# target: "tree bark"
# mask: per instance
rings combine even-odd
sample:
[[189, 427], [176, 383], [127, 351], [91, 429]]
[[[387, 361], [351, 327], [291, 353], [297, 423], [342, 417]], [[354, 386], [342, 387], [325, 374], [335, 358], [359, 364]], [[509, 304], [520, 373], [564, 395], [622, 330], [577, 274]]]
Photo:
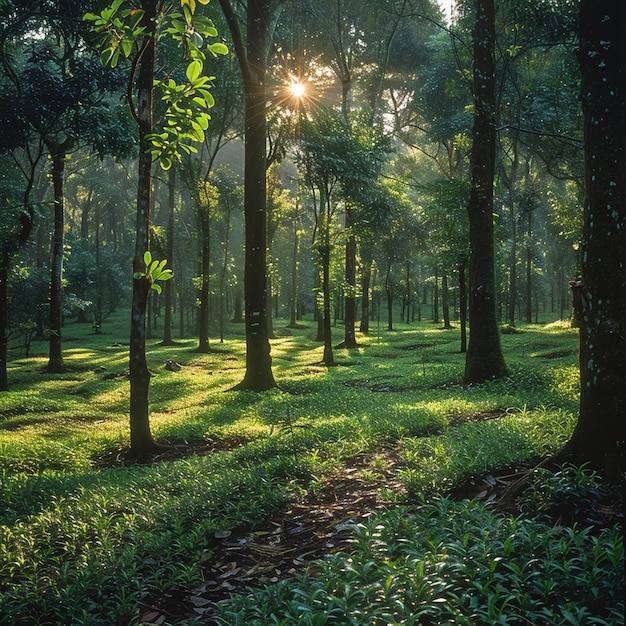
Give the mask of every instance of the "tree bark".
[[209, 301], [210, 291], [209, 287], [210, 275], [210, 239], [209, 206], [201, 206], [199, 202], [197, 209], [197, 213], [199, 225], [200, 243], [200, 278], [201, 282], [198, 299], [199, 300], [198, 323], [198, 346], [196, 351], [202, 353], [208, 353], [210, 350], [209, 333]]
[[624, 69], [626, 50], [623, 37], [626, 27], [626, 10], [623, 3], [609, 0], [581, 0], [579, 23], [580, 48], [578, 55], [582, 81], [581, 92], [584, 120], [586, 203], [585, 201], [582, 249], [582, 281], [571, 282], [580, 319], [580, 409], [578, 423], [560, 458], [577, 463], [589, 462], [597, 468], [607, 470], [617, 479], [623, 479], [625, 442], [624, 415], [626, 404], [626, 96]]
[[50, 289], [49, 305], [50, 323], [49, 334], [49, 359], [46, 371], [59, 373], [65, 370], [62, 353], [62, 289], [64, 242], [64, 179], [66, 155], [65, 149], [61, 145], [53, 144], [49, 146], [52, 165], [52, 177], [54, 198], [53, 207], [53, 234], [51, 250]]
[[[176, 179], [175, 168], [171, 167], [168, 178], [168, 215], [167, 230], [166, 253], [166, 258], [170, 267], [171, 267], [174, 261], [174, 225], [175, 203]], [[172, 316], [174, 285], [173, 281], [175, 278], [164, 283], [164, 291], [165, 300], [164, 311], [164, 331], [162, 345], [166, 346], [170, 346], [174, 345], [172, 334]]]
[[470, 229], [469, 300], [470, 339], [466, 358], [464, 384], [480, 383], [493, 379], [503, 378], [507, 372], [501, 349], [496, 313], [493, 230], [493, 183], [495, 167], [495, 80], [494, 55], [495, 33], [495, 12], [493, 0], [476, 0], [473, 39], [474, 64], [473, 69], [474, 104], [473, 145], [471, 159], [471, 188], [468, 210]]
[[462, 262], [459, 266], [459, 318], [461, 339], [460, 350], [462, 354], [467, 352], [467, 304], [466, 273], [466, 263]]
[[345, 252], [345, 272], [347, 291], [345, 298], [345, 321], [344, 344], [344, 348], [355, 348], [358, 346], [355, 333], [356, 317], [356, 251], [357, 247], [356, 243], [356, 239], [353, 232], [354, 216], [354, 210], [348, 207], [345, 214], [345, 225], [347, 238]]
[[372, 262], [368, 255], [363, 255], [362, 261], [363, 265], [361, 280], [362, 295], [361, 298], [361, 311], [360, 332], [366, 335], [369, 331], [370, 321], [370, 290], [372, 271]]
[[442, 275], [442, 282], [441, 293], [442, 307], [443, 325], [444, 329], [451, 329], [452, 327], [450, 320], [449, 299], [448, 281], [448, 277], [446, 271]]
[[287, 328], [294, 329], [298, 327], [297, 320], [298, 288], [298, 261], [300, 233], [300, 221], [298, 201], [298, 193], [296, 193], [295, 210], [293, 220], [293, 239], [290, 290], [290, 320]]
[[8, 359], [8, 305], [8, 273], [12, 255], [3, 251], [0, 266], [0, 392], [9, 391], [9, 387], [7, 367]]
[[[139, 144], [136, 231], [135, 250], [133, 262], [133, 274], [145, 272], [144, 254], [149, 248], [149, 234], [152, 176], [152, 162], [147, 137], [152, 131], [152, 113], [154, 65], [155, 57], [155, 38], [156, 0], [143, 0], [142, 7], [145, 12], [142, 22], [146, 29], [145, 45], [141, 56], [136, 87], [137, 91], [137, 99], [134, 107], [139, 127]], [[157, 449], [150, 430], [148, 405], [150, 374], [147, 366], [146, 353], [146, 313], [148, 294], [150, 287], [147, 278], [133, 278], [133, 286], [131, 312], [129, 372], [130, 376], [130, 433], [131, 453], [136, 459], [149, 458]]]
[[228, 0], [219, 0], [233, 36], [243, 78], [245, 109], [244, 204], [245, 230], [245, 254], [244, 287], [246, 338], [246, 371], [243, 381], [234, 388], [256, 391], [263, 391], [277, 386], [272, 371], [267, 322], [267, 286], [266, 175], [266, 101], [265, 80], [268, 28], [270, 13], [270, 0], [247, 0], [247, 47], [245, 51], [234, 12]]

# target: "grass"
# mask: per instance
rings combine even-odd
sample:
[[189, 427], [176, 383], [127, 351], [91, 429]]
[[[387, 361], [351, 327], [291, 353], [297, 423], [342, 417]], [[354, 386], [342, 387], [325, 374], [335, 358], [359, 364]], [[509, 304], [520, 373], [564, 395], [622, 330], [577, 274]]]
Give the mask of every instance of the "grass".
[[[244, 377], [245, 344], [239, 327], [209, 354], [194, 353], [194, 340], [182, 340], [172, 347], [160, 346], [157, 339], [148, 342], [148, 364], [154, 374], [151, 384], [151, 423], [156, 440], [174, 445], [215, 446], [215, 453], [145, 466], [121, 466], [110, 462], [128, 443], [128, 395], [125, 313], [109, 319], [98, 336], [88, 325], [68, 324], [63, 334], [67, 374], [44, 374], [47, 344], [33, 343], [29, 359], [16, 354], [8, 367], [12, 390], [0, 395], [0, 624], [135, 624], [141, 599], [181, 586], [192, 587], [201, 580], [207, 535], [215, 530], [258, 523], [288, 506], [289, 502], [321, 489], [331, 476], [341, 474], [361, 453], [393, 448], [400, 460], [401, 490], [383, 493], [389, 504], [407, 506], [420, 501], [424, 512], [445, 506], [439, 498], [468, 477], [490, 471], [525, 466], [558, 450], [571, 434], [577, 409], [577, 335], [563, 323], [520, 327], [521, 333], [502, 335], [503, 349], [511, 374], [508, 380], [465, 389], [461, 384], [464, 356], [460, 354], [458, 330], [443, 331], [426, 322], [360, 339], [360, 348], [335, 352], [340, 365], [328, 370], [319, 365], [323, 348], [313, 341], [315, 329], [312, 323], [272, 341], [273, 369], [280, 388], [261, 394], [230, 390]], [[357, 617], [366, 600], [358, 600], [333, 621], [315, 621], [312, 607], [294, 621], [269, 603], [265, 617], [237, 616], [237, 598], [223, 610], [223, 624], [263, 623], [406, 623], [383, 602], [380, 622]], [[464, 623], [451, 595], [433, 605], [445, 619]], [[535, 528], [536, 541], [552, 544], [550, 530]], [[484, 583], [496, 587], [494, 570], [486, 560]], [[456, 517], [488, 515], [459, 505]], [[309, 586], [296, 594], [308, 598], [325, 593]], [[170, 359], [182, 364], [180, 372], [168, 372], [163, 365]], [[266, 593], [295, 593], [291, 582]], [[338, 558], [337, 572], [349, 572], [344, 556]], [[435, 570], [442, 557], [435, 550], [429, 558]], [[619, 560], [619, 543], [614, 536], [601, 540], [611, 542]], [[381, 547], [374, 561], [393, 558]], [[580, 549], [592, 553], [584, 533]], [[571, 623], [544, 616], [546, 624]], [[394, 515], [410, 519], [400, 506]], [[474, 598], [471, 611], [484, 610]], [[456, 572], [463, 580], [475, 574]]]

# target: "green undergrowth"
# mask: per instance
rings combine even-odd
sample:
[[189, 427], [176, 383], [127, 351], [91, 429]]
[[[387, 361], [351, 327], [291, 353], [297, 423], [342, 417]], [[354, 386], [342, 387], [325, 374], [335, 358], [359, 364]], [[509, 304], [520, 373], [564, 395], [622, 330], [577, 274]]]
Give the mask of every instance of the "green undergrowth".
[[[45, 374], [46, 344], [34, 342], [28, 359], [15, 352], [9, 368], [11, 392], [0, 394], [0, 625], [136, 623], [141, 600], [200, 584], [208, 535], [216, 530], [259, 523], [293, 502], [324, 489], [330, 477], [340, 475], [364, 454], [392, 451], [397, 460], [400, 489], [380, 491], [390, 507], [422, 502], [418, 510], [445, 527], [448, 521], [433, 512], [445, 504], [429, 504], [470, 476], [505, 468], [520, 468], [560, 449], [574, 427], [577, 404], [576, 334], [564, 324], [524, 327], [501, 338], [510, 376], [506, 380], [465, 388], [461, 383], [465, 355], [459, 354], [459, 329], [443, 331], [426, 322], [372, 337], [360, 336], [358, 349], [336, 350], [337, 368], [321, 367], [322, 347], [313, 341], [313, 323], [295, 331], [283, 330], [272, 343], [273, 369], [279, 387], [261, 394], [231, 390], [244, 377], [246, 345], [239, 326], [207, 354], [198, 354], [194, 340], [178, 340], [174, 346], [160, 346], [158, 339], [148, 341], [148, 361], [151, 372], [151, 424], [156, 440], [188, 451], [183, 458], [130, 467], [120, 462], [128, 442], [127, 314], [109, 318], [98, 336], [87, 325], [69, 324], [64, 334], [65, 374]], [[239, 607], [224, 608], [225, 623], [444, 623], [458, 618], [452, 595], [434, 603], [447, 620], [369, 622], [346, 608], [351, 617], [325, 622], [314, 616], [316, 601], [295, 621], [284, 618], [236, 617]], [[459, 519], [488, 518], [481, 509], [446, 503]], [[411, 518], [404, 507], [379, 521], [383, 528]], [[500, 568], [490, 569], [493, 559], [484, 565], [495, 588]], [[336, 577], [352, 557], [337, 555]], [[180, 371], [167, 371], [164, 366], [170, 359], [182, 365]], [[263, 593], [287, 593], [289, 582]], [[445, 547], [432, 546], [433, 565]], [[332, 591], [349, 608], [345, 592]], [[380, 599], [385, 594], [379, 589], [365, 595]], [[457, 595], [464, 589], [460, 582], [451, 585]], [[385, 573], [379, 563], [366, 569]], [[424, 581], [413, 571], [417, 587]], [[535, 534], [552, 536], [543, 527]], [[442, 581], [451, 574], [443, 568]]]
[[238, 595], [220, 604], [218, 622], [223, 626], [262, 626], [273, 624], [386, 626], [390, 624], [526, 625], [539, 624], [544, 626], [591, 625], [613, 626], [623, 624], [624, 558], [622, 538], [617, 528], [596, 535], [589, 528], [550, 526], [523, 517], [506, 517], [475, 501], [455, 502], [441, 498], [410, 509], [399, 507], [354, 527], [351, 551], [333, 554], [314, 564], [307, 575], [286, 580], [245, 595]]

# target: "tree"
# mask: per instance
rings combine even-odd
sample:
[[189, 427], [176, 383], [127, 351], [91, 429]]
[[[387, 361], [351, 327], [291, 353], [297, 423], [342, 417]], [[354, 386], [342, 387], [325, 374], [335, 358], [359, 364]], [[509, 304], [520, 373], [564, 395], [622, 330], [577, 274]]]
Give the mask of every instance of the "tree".
[[219, 0], [231, 33], [243, 80], [245, 108], [245, 160], [244, 183], [245, 249], [244, 289], [246, 336], [246, 372], [243, 380], [234, 388], [256, 391], [263, 391], [277, 386], [272, 372], [267, 317], [267, 270], [266, 195], [266, 149], [265, 145], [267, 128], [265, 79], [267, 51], [267, 40], [270, 18], [270, 0], [248, 0], [246, 21], [247, 41], [245, 45], [239, 24], [239, 20], [229, 0]]
[[[163, 169], [169, 169], [181, 154], [197, 151], [189, 142], [202, 142], [210, 117], [208, 110], [214, 102], [209, 90], [209, 77], [204, 74], [206, 55], [204, 49], [204, 37], [215, 37], [218, 33], [209, 19], [195, 13], [196, 0], [178, 0], [174, 3], [163, 0], [142, 0], [129, 9], [122, 8], [123, 0], [114, 0], [112, 4], [100, 14], [88, 14], [84, 17], [93, 22], [97, 33], [103, 61], [113, 66], [123, 59], [130, 59], [128, 98], [131, 113], [137, 124], [139, 136], [139, 146], [135, 251], [133, 262], [133, 290], [131, 310], [130, 351], [130, 418], [131, 454], [137, 458], [151, 457], [158, 449], [150, 430], [148, 401], [150, 376], [146, 356], [146, 311], [149, 290], [154, 286], [149, 240], [153, 160], [157, 159]], [[171, 77], [161, 81], [156, 80], [155, 66], [158, 40], [166, 34], [183, 47], [188, 56], [185, 73], [187, 83], [179, 84]], [[153, 116], [153, 104], [156, 86], [166, 107], [162, 117], [162, 127], [156, 132]], [[226, 47], [220, 43], [210, 43], [205, 47], [214, 55], [227, 53]], [[198, 0], [203, 5], [210, 0]]]
[[581, 74], [581, 96], [585, 125], [585, 201], [582, 249], [582, 280], [573, 281], [574, 302], [580, 318], [580, 408], [578, 422], [570, 440], [560, 458], [578, 463], [590, 462], [595, 466], [608, 470], [618, 479], [623, 479], [625, 442], [624, 411], [626, 404], [626, 255], [626, 83], [624, 72], [626, 12], [624, 4], [606, 0], [580, 0], [578, 60]]
[[[103, 68], [86, 42], [87, 30], [77, 17], [93, 3], [88, 0], [79, 0], [70, 4], [55, 1], [44, 4], [30, 1], [22, 3], [18, 10], [9, 6], [5, 9], [6, 27], [2, 38], [5, 73], [11, 83], [22, 126], [27, 127], [32, 141], [38, 137], [46, 148], [51, 165], [53, 229], [51, 250], [49, 304], [49, 359], [47, 370], [51, 372], [64, 371], [61, 342], [63, 312], [62, 301], [65, 217], [64, 188], [68, 156], [84, 145], [89, 145], [101, 155], [112, 152], [127, 154], [132, 149], [128, 140], [120, 137], [125, 124], [108, 126], [108, 119], [118, 117], [115, 105], [107, 101], [105, 94], [119, 89], [121, 82], [116, 72]], [[19, 41], [19, 46], [14, 54], [7, 54], [7, 43]]]
[[507, 372], [500, 346], [499, 330], [496, 315], [496, 300], [494, 266], [493, 219], [493, 186], [495, 167], [495, 81], [494, 68], [495, 12], [493, 0], [476, 0], [473, 39], [474, 64], [473, 69], [474, 122], [472, 133], [473, 140], [471, 158], [471, 188], [468, 209], [470, 233], [469, 296], [470, 339], [467, 352], [464, 379], [464, 384], [479, 383], [506, 376]]

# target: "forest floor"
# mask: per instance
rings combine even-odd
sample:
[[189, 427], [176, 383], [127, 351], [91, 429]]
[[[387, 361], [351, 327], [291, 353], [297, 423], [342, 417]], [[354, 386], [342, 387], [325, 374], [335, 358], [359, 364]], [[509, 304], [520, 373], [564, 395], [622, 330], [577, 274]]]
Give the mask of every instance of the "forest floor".
[[[245, 371], [244, 335], [234, 333], [220, 349], [199, 355], [193, 338], [163, 347], [155, 338], [149, 346], [151, 428], [163, 452], [146, 464], [131, 463], [128, 453], [128, 389], [125, 315], [118, 316], [98, 335], [84, 325], [68, 324], [64, 345], [67, 373], [47, 374], [46, 344], [40, 343], [11, 361], [11, 390], [0, 399], [0, 625], [36, 626], [66, 624], [241, 625], [301, 622], [300, 604], [314, 623], [325, 623], [329, 602], [337, 602], [332, 623], [357, 623], [362, 610], [368, 611], [366, 623], [399, 623], [414, 609], [424, 610], [424, 624], [466, 616], [466, 623], [498, 623], [489, 607], [511, 607], [521, 596], [510, 589], [531, 587], [539, 574], [523, 570], [529, 558], [545, 569], [541, 576], [557, 580], [569, 611], [583, 611], [610, 625], [624, 593], [613, 563], [623, 563], [623, 547], [616, 529], [624, 520], [621, 488], [594, 478], [589, 468], [568, 468], [567, 475], [540, 476], [536, 466], [559, 451], [574, 427], [577, 408], [577, 336], [564, 321], [526, 327], [501, 337], [511, 377], [471, 388], [461, 385], [465, 357], [458, 351], [459, 329], [444, 330], [425, 322], [400, 331], [360, 338], [359, 349], [338, 351], [339, 368], [323, 368], [312, 325], [278, 337], [272, 344], [273, 365], [280, 387], [262, 395], [233, 390]], [[492, 536], [495, 527], [516, 544], [515, 559], [493, 544], [484, 552], [490, 559], [466, 559], [463, 539]], [[540, 587], [533, 599], [538, 621], [553, 626], [565, 623], [561, 607], [542, 600]], [[551, 557], [552, 538], [569, 546], [572, 524], [590, 531], [575, 534], [576, 552], [564, 563]], [[536, 505], [552, 506], [542, 488], [549, 482], [553, 496], [574, 505], [575, 511], [539, 513]], [[433, 549], [411, 535], [411, 524], [432, 523]], [[398, 554], [384, 537], [394, 537], [397, 520], [410, 535], [396, 544], [409, 551]], [[422, 587], [410, 583], [418, 561], [432, 568]], [[579, 584], [594, 578], [597, 594], [581, 598]], [[437, 573], [456, 553], [459, 560], [443, 579]], [[334, 591], [350, 584], [357, 590], [353, 601]], [[388, 598], [378, 593], [390, 579], [398, 581]], [[575, 574], [561, 582], [557, 568], [566, 566]], [[366, 569], [373, 577], [361, 588], [359, 578]], [[499, 585], [500, 567], [507, 568], [506, 584]], [[484, 611], [484, 621], [475, 621], [475, 611]], [[522, 486], [536, 499], [530, 505]], [[422, 595], [405, 599], [404, 591]], [[526, 616], [527, 603], [516, 609]], [[371, 592], [372, 604], [361, 602]], [[582, 497], [593, 506], [579, 506]]]
[[[357, 456], [352, 465], [326, 483], [322, 490], [294, 505], [281, 515], [267, 519], [264, 523], [217, 531], [207, 539], [207, 553], [203, 568], [203, 582], [199, 587], [171, 589], [167, 594], [146, 599], [140, 608], [139, 623], [159, 625], [178, 620], [192, 620], [202, 614], [201, 623], [210, 626], [220, 623], [213, 619], [215, 604], [228, 598], [231, 593], [245, 594], [250, 588], [272, 584], [301, 573], [316, 575], [316, 559], [341, 551], [350, 552], [353, 527], [373, 515], [387, 510], [391, 505], [380, 497], [381, 488], [401, 493], [403, 486], [397, 475], [397, 469], [402, 463], [397, 449], [388, 448]], [[454, 500], [479, 499], [496, 510], [515, 515], [521, 511], [516, 497], [527, 481], [532, 467], [513, 471], [507, 470], [469, 478], [450, 492], [449, 497]], [[564, 516], [552, 522], [556, 524], [590, 526], [599, 531], [624, 520], [622, 485], [608, 484], [603, 490], [593, 511], [582, 509], [574, 516]], [[217, 451], [213, 444], [191, 446], [176, 446], [164, 452], [154, 462], [184, 459], [192, 455], [206, 455]], [[125, 465], [125, 450], [99, 460], [103, 466]], [[364, 470], [368, 473], [367, 480], [359, 477]], [[220, 449], [228, 448], [228, 443], [220, 442]]]

